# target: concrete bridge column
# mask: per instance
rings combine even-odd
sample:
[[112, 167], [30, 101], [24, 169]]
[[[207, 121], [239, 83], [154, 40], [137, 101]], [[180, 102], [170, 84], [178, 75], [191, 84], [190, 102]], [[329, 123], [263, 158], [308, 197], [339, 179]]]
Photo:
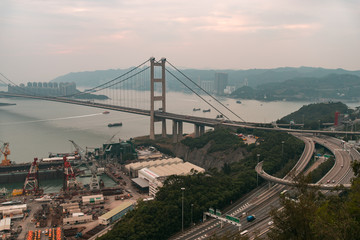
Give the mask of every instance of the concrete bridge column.
[[200, 135], [200, 126], [196, 124], [194, 124], [194, 127], [195, 137], [199, 137]]
[[177, 125], [177, 121], [173, 120], [172, 132], [173, 136], [173, 143], [176, 143], [178, 139], [177, 134], [177, 129], [178, 129]]
[[205, 126], [200, 126], [200, 136], [202, 136], [205, 132]]
[[163, 119], [162, 122], [162, 136], [163, 138], [167, 137], [166, 126], [166, 119]]
[[182, 140], [183, 136], [183, 123], [184, 122], [180, 121], [178, 123], [178, 133], [177, 138], [178, 142]]

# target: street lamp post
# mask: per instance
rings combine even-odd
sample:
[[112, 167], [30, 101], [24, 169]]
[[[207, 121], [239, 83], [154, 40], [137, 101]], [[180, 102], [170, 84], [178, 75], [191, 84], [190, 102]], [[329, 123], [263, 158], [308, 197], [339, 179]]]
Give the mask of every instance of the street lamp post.
[[182, 192], [182, 233], [184, 230], [184, 192], [185, 188], [183, 187], [181, 188]]
[[[259, 161], [260, 154], [257, 154], [257, 163], [258, 165]], [[257, 172], [257, 185], [258, 187], [259, 176]]]
[[191, 204], [191, 227], [193, 224], [193, 205], [195, 204]]

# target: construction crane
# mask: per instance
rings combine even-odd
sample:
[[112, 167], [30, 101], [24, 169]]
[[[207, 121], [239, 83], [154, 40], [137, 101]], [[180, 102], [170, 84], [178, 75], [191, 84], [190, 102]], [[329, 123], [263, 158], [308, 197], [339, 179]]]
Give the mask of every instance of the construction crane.
[[27, 177], [26, 177], [23, 189], [23, 194], [27, 194], [32, 193], [36, 195], [42, 192], [39, 186], [38, 173], [39, 170], [37, 160], [39, 159], [35, 158], [34, 159], [34, 160], [30, 167]]
[[[90, 159], [89, 158], [83, 148], [82, 148], [72, 140], [69, 140], [74, 146], [76, 150], [81, 157], [82, 161], [86, 164], [87, 168], [91, 171], [91, 177], [89, 187], [90, 185], [90, 190], [100, 190], [100, 186], [99, 181], [97, 174], [95, 161]], [[89, 162], [92, 162], [92, 164], [90, 167]]]
[[1, 163], [0, 166], [9, 166], [11, 165], [11, 161], [6, 157], [9, 155], [10, 155], [9, 143], [7, 142], [5, 142], [0, 150], [1, 152], [4, 156], [4, 158]]
[[63, 157], [64, 165], [64, 172], [65, 176], [64, 180], [63, 189], [64, 191], [68, 191], [72, 189], [76, 189], [78, 187], [78, 183], [76, 179], [75, 174], [72, 167], [71, 168], [71, 164], [67, 161], [67, 157], [65, 156]]

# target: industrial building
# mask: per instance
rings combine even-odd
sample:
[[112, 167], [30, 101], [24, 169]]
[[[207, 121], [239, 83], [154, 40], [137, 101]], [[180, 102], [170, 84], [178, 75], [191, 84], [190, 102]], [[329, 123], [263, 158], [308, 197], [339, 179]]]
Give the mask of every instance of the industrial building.
[[69, 213], [71, 214], [76, 213], [80, 213], [81, 211], [79, 205], [79, 203], [77, 202], [73, 203], [64, 203], [60, 205], [63, 209], [63, 213]]
[[95, 204], [104, 203], [104, 199], [103, 194], [99, 194], [99, 195], [82, 196], [82, 203], [85, 204]]
[[99, 224], [106, 225], [112, 224], [113, 223], [127, 213], [128, 211], [133, 209], [133, 207], [134, 207], [132, 202], [124, 202], [120, 204], [120, 205], [108, 212], [98, 218], [99, 220]]
[[17, 210], [25, 211], [27, 208], [27, 204], [21, 204], [19, 205], [15, 205], [5, 206], [1, 206], [0, 209], [0, 213], [3, 214], [10, 211], [19, 211]]
[[63, 218], [63, 224], [66, 225], [70, 225], [84, 223], [92, 221], [92, 215], [89, 215], [77, 216], [76, 215], [68, 218]]
[[14, 219], [19, 218], [23, 218], [24, 214], [23, 213], [26, 209], [27, 211], [27, 204], [19, 204], [21, 205], [16, 205], [4, 206], [0, 207], [0, 212], [4, 218], [9, 218]]
[[4, 218], [0, 220], [0, 232], [6, 231], [10, 231], [11, 229], [11, 219], [9, 218]]
[[128, 160], [132, 160], [137, 158], [137, 153], [133, 144], [132, 141], [122, 141], [118, 143], [114, 143], [104, 144], [103, 145], [102, 149], [98, 148], [95, 149], [95, 159], [100, 159], [98, 158], [107, 159], [111, 159], [113, 158], [118, 159], [121, 164]]
[[182, 163], [183, 161], [182, 159], [178, 158], [170, 158], [166, 159], [157, 160], [149, 161], [145, 161], [128, 164], [125, 167], [125, 171], [127, 171], [131, 177], [138, 177], [138, 171], [143, 168], [147, 168], [159, 166], [169, 165], [173, 164]]
[[201, 173], [206, 171], [202, 168], [197, 166], [189, 162], [184, 163], [182, 159], [178, 158], [168, 158], [170, 159], [157, 160], [153, 161], [141, 162], [134, 163], [126, 165], [125, 168], [129, 173], [130, 176], [135, 177], [132, 180], [134, 184], [143, 191], [148, 188], [150, 196], [155, 196], [159, 188], [163, 186], [163, 182], [168, 176], [175, 175], [186, 175], [198, 172]]

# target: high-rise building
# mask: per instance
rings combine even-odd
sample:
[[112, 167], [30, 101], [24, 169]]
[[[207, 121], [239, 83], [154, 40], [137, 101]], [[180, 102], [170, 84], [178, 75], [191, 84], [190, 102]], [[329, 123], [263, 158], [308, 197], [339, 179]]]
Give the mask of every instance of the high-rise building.
[[228, 83], [228, 74], [226, 73], [215, 73], [215, 78], [214, 85], [215, 93], [218, 95], [224, 95], [224, 90], [226, 87]]
[[212, 93], [214, 90], [214, 81], [201, 81], [201, 88], [205, 90], [207, 92]]
[[55, 83], [49, 82], [50, 83], [43, 82], [45, 83], [39, 82], [29, 82], [25, 85], [26, 84], [20, 84], [20, 86], [8, 86], [8, 92], [10, 93], [31, 94], [29, 95], [51, 96], [66, 96], [75, 94], [79, 91], [76, 88], [76, 84], [73, 82], [58, 83], [54, 82]]

